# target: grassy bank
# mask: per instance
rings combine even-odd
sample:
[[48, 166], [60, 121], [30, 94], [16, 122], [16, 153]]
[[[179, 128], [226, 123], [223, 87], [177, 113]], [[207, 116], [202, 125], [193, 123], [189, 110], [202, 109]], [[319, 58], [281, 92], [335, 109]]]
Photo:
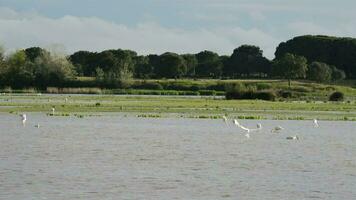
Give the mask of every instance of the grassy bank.
[[[186, 96], [224, 96], [225, 92], [226, 86], [237, 83], [243, 84], [247, 88], [251, 88], [256, 91], [262, 91], [269, 90], [279, 93], [287, 91], [291, 94], [288, 98], [288, 100], [310, 101], [326, 101], [331, 93], [338, 91], [343, 92], [346, 97], [346, 101], [351, 101], [356, 100], [356, 96], [355, 81], [349, 81], [339, 82], [337, 84], [319, 84], [310, 82], [298, 81], [293, 81], [290, 89], [287, 82], [288, 81], [278, 80], [222, 80], [206, 79], [198, 80], [186, 79], [144, 80], [133, 80], [128, 83], [125, 88], [114, 88], [108, 89], [95, 86], [95, 80], [91, 78], [86, 77], [84, 78], [80, 78], [74, 83], [61, 88], [55, 87], [49, 87], [44, 90], [40, 90], [32, 88], [20, 90], [15, 90], [7, 87], [7, 88], [0, 89], [0, 93], [28, 93], [73, 94], [115, 94], [138, 95], [163, 95]], [[287, 100], [286, 98], [280, 97], [276, 100]]]
[[155, 116], [156, 117], [171, 117], [204, 118], [219, 118], [223, 115], [227, 115], [231, 118], [250, 119], [266, 119], [283, 120], [287, 119], [294, 120], [305, 120], [315, 118], [329, 120], [356, 120], [356, 101], [351, 101], [339, 103], [335, 103], [320, 101], [277, 101], [273, 102], [253, 100], [229, 100], [210, 98], [176, 97], [150, 96], [124, 96], [102, 95], [51, 95], [21, 94], [12, 95], [8, 94], [4, 95], [0, 95], [0, 112], [14, 113], [27, 112], [39, 112], [50, 113], [52, 106], [56, 108], [57, 116], [62, 116], [87, 113], [118, 112], [129, 113], [134, 116], [145, 117]]

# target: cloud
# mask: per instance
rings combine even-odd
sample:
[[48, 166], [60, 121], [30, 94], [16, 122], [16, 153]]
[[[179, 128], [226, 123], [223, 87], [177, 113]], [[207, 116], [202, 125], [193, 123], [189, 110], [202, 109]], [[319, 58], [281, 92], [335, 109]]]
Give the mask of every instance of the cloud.
[[53, 44], [60, 44], [64, 45], [69, 53], [80, 50], [100, 51], [106, 49], [115, 49], [119, 48], [136, 50], [139, 54], [159, 53], [158, 54], [168, 51], [180, 53], [195, 53], [204, 50], [211, 50], [221, 54], [230, 55], [234, 49], [243, 44], [252, 44], [260, 46], [266, 50], [267, 56], [272, 57], [273, 53], [278, 41], [270, 35], [258, 29], [244, 29], [240, 27], [222, 27], [206, 29], [202, 28], [195, 29], [169, 28], [165, 27], [153, 22], [140, 23], [134, 26], [129, 26], [105, 20], [95, 17], [87, 17], [65, 16], [58, 18], [51, 18], [32, 13], [28, 15], [16, 12], [10, 9], [1, 8], [0, 11], [6, 11], [7, 15], [1, 12], [0, 19], [0, 42], [10, 49], [27, 48], [27, 47], [36, 46], [46, 47]]

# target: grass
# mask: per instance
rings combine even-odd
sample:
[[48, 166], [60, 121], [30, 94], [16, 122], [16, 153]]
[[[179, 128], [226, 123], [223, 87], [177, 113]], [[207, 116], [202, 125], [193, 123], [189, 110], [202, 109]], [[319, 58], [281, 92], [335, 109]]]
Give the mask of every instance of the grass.
[[[96, 113], [113, 112], [132, 113], [132, 115], [140, 117], [177, 117], [217, 119], [226, 114], [230, 118], [251, 119], [298, 120], [305, 120], [315, 118], [329, 120], [345, 120], [352, 121], [356, 120], [356, 101], [336, 102], [337, 103], [318, 101], [278, 101], [274, 102], [254, 100], [228, 100], [211, 98], [181, 97], [147, 96], [126, 96], [104, 95], [54, 95], [17, 94], [13, 95], [0, 95], [0, 112], [16, 113], [25, 112], [39, 112], [50, 113], [52, 106], [56, 108], [56, 115], [68, 114], [71, 116], [75, 114], [80, 116], [83, 113]], [[82, 117], [94, 116], [86, 114]]]

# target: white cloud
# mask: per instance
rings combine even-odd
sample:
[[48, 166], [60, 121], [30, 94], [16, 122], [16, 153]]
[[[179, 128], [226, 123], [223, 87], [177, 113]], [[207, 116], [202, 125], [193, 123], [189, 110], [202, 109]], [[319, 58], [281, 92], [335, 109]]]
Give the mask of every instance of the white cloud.
[[225, 54], [230, 55], [234, 49], [242, 44], [252, 44], [260, 46], [266, 50], [267, 56], [272, 57], [275, 48], [278, 43], [278, 40], [258, 29], [244, 29], [240, 27], [225, 28], [197, 29], [189, 29], [167, 28], [155, 23], [144, 23], [133, 26], [129, 26], [108, 21], [94, 17], [84, 17], [66, 16], [54, 19], [43, 16], [32, 14], [30, 16], [7, 9], [1, 8], [6, 11], [9, 15], [4, 14], [4, 11], [0, 16], [0, 43], [2, 43], [9, 49], [15, 49], [36, 46], [46, 47], [52, 44], [61, 44], [65, 46], [69, 53], [79, 50], [102, 51], [100, 50], [115, 48], [131, 49], [136, 51], [140, 54], [159, 53], [170, 51], [180, 53], [195, 53], [205, 49], [215, 51], [221, 54]]

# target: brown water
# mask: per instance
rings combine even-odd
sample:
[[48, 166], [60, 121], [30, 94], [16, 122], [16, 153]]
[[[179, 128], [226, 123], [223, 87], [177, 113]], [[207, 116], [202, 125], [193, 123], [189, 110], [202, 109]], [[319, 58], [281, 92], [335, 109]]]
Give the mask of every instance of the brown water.
[[[212, 199], [356, 199], [356, 122], [320, 122], [320, 128], [314, 128], [311, 121], [239, 121], [245, 125], [253, 128], [257, 122], [264, 126], [263, 132], [252, 134], [249, 140], [244, 137], [241, 131], [231, 124], [227, 126], [220, 120], [170, 119], [146, 119], [125, 117], [119, 114], [88, 118], [48, 117], [43, 114], [28, 114], [27, 127], [22, 127], [19, 116], [7, 114], [0, 114], [0, 199], [117, 199]], [[283, 133], [274, 135], [268, 131], [277, 124], [287, 128]], [[302, 138], [298, 141], [285, 140], [285, 137], [297, 134]], [[39, 122], [40, 128], [33, 127]]]

